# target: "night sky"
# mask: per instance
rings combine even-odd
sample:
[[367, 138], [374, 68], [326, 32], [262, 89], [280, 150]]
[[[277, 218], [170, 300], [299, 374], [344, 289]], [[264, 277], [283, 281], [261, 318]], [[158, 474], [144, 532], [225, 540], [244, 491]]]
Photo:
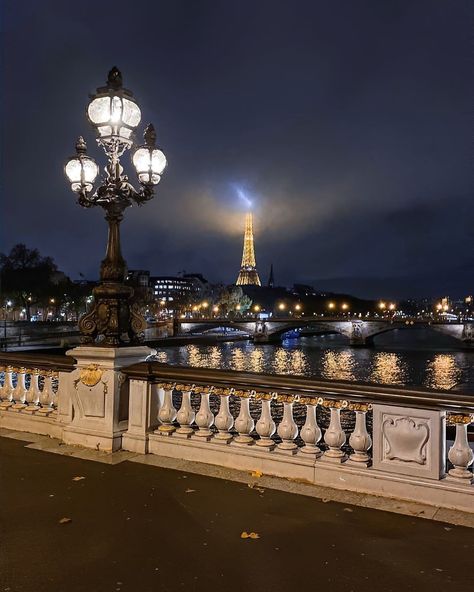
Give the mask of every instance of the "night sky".
[[[92, 1], [6, 0], [3, 4], [2, 222], [0, 252], [21, 241], [49, 256], [70, 276], [96, 278], [105, 247], [106, 229], [101, 209], [83, 210], [77, 204], [61, 168], [81, 133], [101, 166], [106, 163], [84, 114], [89, 94], [105, 82], [108, 70], [115, 64], [123, 71], [124, 85], [135, 93], [143, 113], [138, 139], [146, 122], [153, 121], [170, 165], [154, 199], [142, 208], [128, 209], [122, 228], [123, 252], [130, 268], [149, 269], [153, 275], [200, 271], [212, 281], [234, 282], [240, 265], [245, 206], [238, 189], [254, 201], [257, 266], [264, 282], [273, 261], [277, 284], [311, 283], [318, 289], [351, 291], [360, 296], [391, 297], [472, 293], [474, 283], [473, 66], [474, 3], [467, 1], [408, 0], [286, 1]], [[128, 153], [122, 162], [135, 183]]]

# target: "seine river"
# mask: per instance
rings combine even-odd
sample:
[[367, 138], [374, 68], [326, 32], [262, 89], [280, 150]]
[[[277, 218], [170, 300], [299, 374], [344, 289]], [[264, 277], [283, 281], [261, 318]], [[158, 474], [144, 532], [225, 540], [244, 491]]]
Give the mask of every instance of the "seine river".
[[342, 336], [333, 335], [288, 339], [279, 344], [255, 344], [250, 341], [221, 342], [212, 345], [196, 343], [179, 346], [158, 348], [158, 361], [176, 365], [228, 369], [232, 370], [308, 376], [325, 379], [358, 381], [392, 385], [403, 385], [436, 389], [449, 389], [474, 393], [474, 351], [464, 350], [451, 339], [421, 328], [417, 329], [388, 332], [377, 337], [375, 348], [350, 348]]

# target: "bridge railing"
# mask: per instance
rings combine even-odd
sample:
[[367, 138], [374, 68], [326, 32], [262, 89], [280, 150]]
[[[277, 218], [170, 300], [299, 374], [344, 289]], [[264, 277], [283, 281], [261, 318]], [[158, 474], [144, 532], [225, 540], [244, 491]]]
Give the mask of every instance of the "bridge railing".
[[468, 440], [467, 428], [474, 418], [474, 397], [462, 394], [310, 380], [303, 378], [201, 369], [172, 367], [154, 362], [136, 364], [124, 370], [130, 380], [129, 427], [123, 438], [123, 447], [129, 450], [241, 469], [306, 481], [310, 483], [411, 499], [473, 509], [472, 465], [473, 453]]
[[474, 396], [461, 393], [421, 390], [344, 382], [319, 381], [303, 377], [280, 376], [198, 368], [182, 368], [149, 361], [117, 368], [109, 361], [96, 362], [94, 347], [89, 350], [90, 361], [79, 367], [72, 357], [5, 353], [0, 355], [0, 427], [43, 434], [88, 447], [98, 447], [98, 442], [110, 443], [110, 450], [122, 448], [137, 453], [145, 453], [276, 476], [317, 485], [421, 502], [439, 507], [474, 511], [473, 452], [468, 436], [468, 427], [474, 420]]
[[66, 356], [29, 354], [21, 352], [15, 353], [2, 352], [0, 356], [0, 412], [7, 413], [9, 417], [6, 423], [10, 428], [58, 437], [61, 435], [61, 428], [58, 422], [59, 391], [64, 382], [65, 376], [74, 370], [74, 361]]

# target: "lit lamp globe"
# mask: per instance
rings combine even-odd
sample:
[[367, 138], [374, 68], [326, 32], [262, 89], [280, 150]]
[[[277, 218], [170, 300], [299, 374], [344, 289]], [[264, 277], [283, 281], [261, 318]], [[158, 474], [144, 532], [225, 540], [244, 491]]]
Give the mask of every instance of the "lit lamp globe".
[[96, 94], [91, 97], [92, 99], [87, 109], [88, 119], [97, 130], [100, 142], [106, 147], [118, 139], [123, 145], [124, 149], [132, 144], [132, 133], [139, 124], [141, 119], [141, 112], [136, 102], [132, 92], [122, 87], [122, 77], [120, 71], [115, 67], [109, 72], [106, 86], [97, 88]]
[[132, 159], [140, 182], [145, 185], [157, 185], [167, 164], [166, 158], [163, 152], [155, 146], [156, 140], [156, 133], [152, 124], [149, 124], [144, 133], [145, 144], [137, 149], [133, 155]]
[[87, 148], [86, 143], [81, 135], [76, 144], [76, 155], [70, 158], [65, 166], [65, 173], [69, 181], [74, 192], [79, 192], [84, 190], [88, 192], [92, 190], [94, 182], [99, 172], [98, 166], [94, 160], [86, 154]]

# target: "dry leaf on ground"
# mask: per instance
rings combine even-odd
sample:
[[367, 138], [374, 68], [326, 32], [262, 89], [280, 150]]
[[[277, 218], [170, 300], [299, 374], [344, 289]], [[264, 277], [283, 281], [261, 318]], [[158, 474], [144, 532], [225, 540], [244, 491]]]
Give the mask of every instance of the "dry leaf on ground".
[[243, 531], [240, 536], [243, 539], [248, 539], [246, 538], [255, 539], [259, 539], [260, 537], [258, 533], [252, 532], [248, 533], [245, 531]]
[[254, 477], [258, 478], [262, 477], [263, 473], [261, 472], [263, 471], [257, 470], [251, 472], [251, 476]]
[[80, 481], [85, 479], [87, 477], [81, 476], [77, 476], [72, 479], [74, 481]]
[[59, 520], [59, 524], [64, 524], [72, 522], [72, 519], [67, 517], [64, 517]]
[[185, 493], [191, 493], [197, 491], [193, 489], [189, 489], [189, 488], [185, 490]]

